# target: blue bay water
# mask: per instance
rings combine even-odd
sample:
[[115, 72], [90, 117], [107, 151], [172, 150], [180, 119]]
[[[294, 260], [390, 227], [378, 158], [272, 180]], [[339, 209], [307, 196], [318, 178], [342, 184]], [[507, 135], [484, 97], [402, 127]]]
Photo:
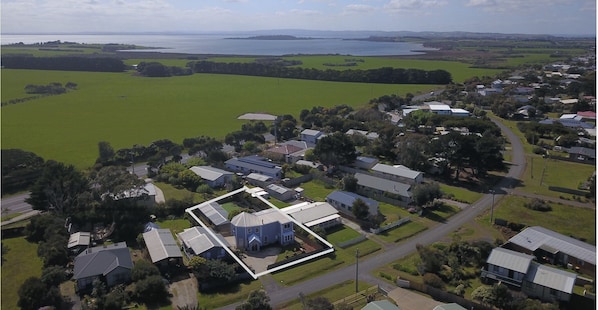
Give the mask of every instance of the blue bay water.
[[233, 55], [257, 55], [276, 56], [298, 54], [334, 54], [360, 56], [417, 55], [426, 50], [433, 50], [416, 43], [400, 42], [379, 42], [356, 40], [347, 40], [339, 38], [315, 38], [307, 40], [271, 40], [229, 39], [240, 37], [235, 35], [183, 34], [162, 35], [150, 34], [125, 34], [121, 35], [115, 34], [108, 35], [86, 34], [46, 34], [6, 35], [2, 34], [0, 38], [1, 45], [17, 43], [21, 42], [26, 44], [39, 43], [59, 40], [63, 42], [71, 42], [91, 44], [95, 43], [102, 44], [112, 43], [131, 44], [159, 49], [150, 49], [146, 51], [157, 51], [167, 53], [210, 54]]

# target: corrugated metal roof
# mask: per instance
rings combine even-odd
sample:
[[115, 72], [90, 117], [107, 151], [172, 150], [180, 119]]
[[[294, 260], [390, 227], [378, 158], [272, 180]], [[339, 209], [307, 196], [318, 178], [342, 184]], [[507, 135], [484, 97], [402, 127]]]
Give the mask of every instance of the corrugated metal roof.
[[433, 310], [468, 310], [456, 303], [450, 303], [448, 304], [440, 305], [436, 306]]
[[533, 262], [530, 267], [530, 269], [525, 278], [528, 281], [539, 285], [571, 294], [574, 286], [577, 275], [573, 273], [543, 265]]
[[197, 208], [215, 225], [220, 225], [228, 223], [228, 212], [221, 207], [217, 202], [212, 202], [210, 203], [202, 204]]
[[325, 200], [331, 200], [340, 202], [348, 206], [352, 206], [355, 200], [359, 199], [366, 203], [370, 207], [378, 207], [379, 205], [377, 201], [368, 198], [351, 192], [341, 191], [334, 191], [327, 196]]
[[355, 177], [358, 181], [358, 185], [359, 185], [398, 195], [404, 197], [411, 197], [409, 190], [411, 186], [407, 184], [402, 183], [386, 179], [365, 174], [360, 173], [356, 173]]
[[152, 261], [154, 263], [161, 261], [165, 259], [182, 257], [182, 254], [177, 243], [175, 241], [170, 229], [154, 229], [147, 232], [143, 233], [143, 237]]
[[[182, 232], [178, 234], [180, 241], [184, 243], [186, 247], [192, 249], [197, 256], [207, 251], [216, 246], [220, 246], [218, 242], [211, 236], [207, 232], [203, 227], [198, 226], [194, 226], [194, 227], [186, 229]], [[226, 245], [229, 245], [222, 236], [216, 233], [216, 237]]]
[[317, 202], [313, 203], [303, 204], [298, 208], [293, 208], [294, 206], [282, 209], [282, 211], [288, 214], [295, 219], [303, 224], [311, 222], [334, 215], [338, 215], [338, 210], [329, 204], [325, 202]]
[[557, 250], [570, 256], [572, 256], [592, 264], [596, 265], [596, 247], [582, 241], [566, 236], [545, 228], [538, 226], [529, 227], [524, 230], [510, 239], [509, 242], [520, 246], [529, 250], [534, 251], [544, 245]]
[[77, 232], [77, 233], [70, 234], [68, 243], [67, 248], [71, 248], [77, 246], [88, 246], [90, 245], [91, 237], [91, 233], [89, 232]]
[[376, 164], [371, 170], [375, 171], [396, 176], [415, 180], [419, 176], [423, 173], [421, 172], [412, 170], [407, 167], [400, 165], [392, 166], [384, 164]]
[[203, 179], [211, 181], [215, 181], [216, 180], [224, 175], [231, 175], [234, 173], [220, 169], [209, 166], [194, 166], [190, 168], [188, 168]]
[[512, 270], [522, 273], [526, 273], [532, 260], [533, 260], [534, 256], [529, 255], [506, 249], [502, 248], [494, 248], [487, 259], [487, 263], [490, 264]]

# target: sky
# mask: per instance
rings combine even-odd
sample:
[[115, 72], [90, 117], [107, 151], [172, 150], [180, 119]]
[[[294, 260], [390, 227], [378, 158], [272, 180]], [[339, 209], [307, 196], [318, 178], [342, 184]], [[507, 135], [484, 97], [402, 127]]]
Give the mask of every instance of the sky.
[[575, 35], [596, 35], [596, 0], [354, 0], [350, 1], [332, 0], [1, 0], [1, 33], [107, 32], [194, 32], [243, 31], [289, 29], [326, 30], [422, 31], [453, 31], [540, 34]]

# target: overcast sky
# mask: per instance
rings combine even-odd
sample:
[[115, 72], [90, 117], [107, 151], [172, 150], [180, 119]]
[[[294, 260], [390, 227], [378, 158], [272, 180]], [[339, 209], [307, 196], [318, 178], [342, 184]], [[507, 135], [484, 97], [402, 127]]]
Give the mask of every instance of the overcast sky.
[[149, 32], [176, 31], [195, 32], [286, 29], [331, 30], [436, 31], [455, 31], [548, 34], [594, 35], [596, 31], [596, 0], [353, 0], [349, 1], [333, 0], [1, 0], [1, 33], [101, 32]]

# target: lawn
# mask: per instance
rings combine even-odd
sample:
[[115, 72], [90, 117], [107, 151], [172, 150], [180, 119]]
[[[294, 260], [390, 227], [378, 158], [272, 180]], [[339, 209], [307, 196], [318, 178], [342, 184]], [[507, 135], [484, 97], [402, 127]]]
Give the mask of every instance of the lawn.
[[6, 310], [17, 309], [18, 295], [18, 289], [25, 280], [30, 277], [41, 277], [42, 262], [37, 253], [37, 244], [28, 242], [24, 237], [4, 239], [1, 241], [8, 249], [7, 253], [3, 253], [5, 260], [2, 264], [1, 269], [1, 279], [2, 283], [1, 296], [1, 308]]
[[[584, 240], [591, 244], [595, 244], [596, 240], [596, 213], [595, 209], [581, 208], [551, 203], [552, 211], [546, 212], [534, 211], [524, 207], [523, 204], [530, 200], [526, 198], [515, 196], [505, 196], [494, 210], [495, 218], [504, 219], [508, 221], [527, 225], [528, 226], [541, 226], [568, 236]], [[489, 220], [489, 215], [486, 213], [485, 221]]]
[[322, 181], [314, 179], [310, 181], [302, 184], [299, 186], [304, 189], [304, 196], [309, 198], [315, 201], [326, 201], [326, 198], [329, 194], [338, 189]]
[[428, 227], [420, 221], [410, 221], [398, 227], [388, 230], [377, 235], [380, 238], [388, 242], [399, 242], [417, 234], [427, 229]]
[[184, 138], [203, 135], [222, 138], [228, 133], [239, 129], [243, 121], [235, 119], [239, 115], [249, 112], [264, 112], [278, 115], [291, 114], [297, 117], [301, 110], [315, 106], [330, 106], [346, 104], [356, 107], [366, 104], [369, 100], [384, 95], [414, 93], [434, 88], [430, 85], [404, 85], [348, 83], [224, 75], [196, 74], [189, 76], [162, 78], [146, 78], [135, 76], [131, 72], [113, 73], [25, 70], [14, 70], [2, 69], [1, 98], [3, 103], [11, 99], [28, 97], [24, 90], [27, 84], [44, 85], [53, 82], [66, 83], [70, 81], [77, 84], [77, 89], [62, 95], [50, 96], [2, 107], [2, 148], [18, 148], [33, 152], [46, 159], [52, 159], [74, 165], [79, 168], [87, 168], [93, 164], [98, 155], [97, 144], [101, 141], [108, 141], [114, 149], [129, 148], [135, 144], [149, 145], [154, 140], [169, 139], [180, 144]]
[[170, 229], [173, 234], [176, 235], [176, 234], [185, 231], [183, 230], [193, 226], [188, 219], [174, 219], [172, 220], [167, 220], [155, 222], [163, 229]]
[[[368, 257], [376, 253], [381, 250], [381, 246], [370, 240], [366, 240], [343, 249], [335, 246], [335, 251], [332, 255], [328, 255], [319, 259], [302, 264], [280, 272], [275, 273], [271, 276], [283, 285], [289, 286], [309, 279], [321, 275], [322, 270], [329, 271], [355, 263], [355, 254], [359, 249], [359, 258]], [[335, 245], [339, 243], [353, 239], [361, 235], [349, 227], [343, 226], [344, 227], [334, 230], [326, 236], [326, 240]]]
[[198, 304], [204, 309], [215, 309], [238, 302], [244, 301], [248, 296], [250, 292], [261, 288], [261, 282], [258, 280], [252, 280], [254, 281], [246, 282], [220, 289], [216, 292], [198, 292]]
[[451, 196], [454, 200], [471, 204], [480, 199], [484, 195], [481, 193], [469, 190], [466, 188], [460, 187], [439, 183], [441, 191], [446, 195]]

